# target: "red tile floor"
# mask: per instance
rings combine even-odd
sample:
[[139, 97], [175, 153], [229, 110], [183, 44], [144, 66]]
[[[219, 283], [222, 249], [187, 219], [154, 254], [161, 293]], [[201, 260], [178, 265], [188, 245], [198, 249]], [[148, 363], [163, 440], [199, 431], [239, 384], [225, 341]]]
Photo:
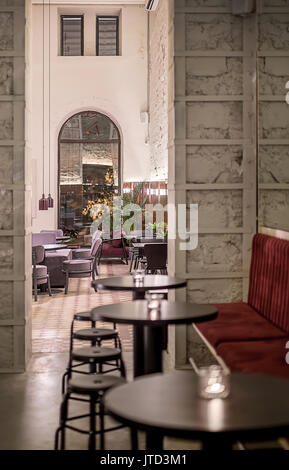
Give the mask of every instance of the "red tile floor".
[[[33, 301], [32, 322], [33, 327], [32, 340], [32, 349], [33, 353], [50, 353], [67, 352], [69, 348], [70, 325], [73, 317], [73, 314], [77, 312], [88, 311], [95, 307], [107, 304], [123, 302], [131, 299], [131, 293], [121, 292], [100, 291], [96, 293], [91, 287], [91, 280], [87, 278], [82, 279], [71, 279], [69, 285], [69, 291], [66, 296], [62, 288], [60, 293], [55, 293], [51, 298], [46, 293], [38, 296], [38, 302]], [[121, 264], [118, 260], [110, 262], [102, 262], [99, 271], [99, 278], [125, 275], [129, 274], [129, 269], [127, 265]], [[132, 327], [127, 325], [118, 325], [124, 351], [132, 351]], [[82, 322], [78, 324], [80, 329], [90, 325]], [[112, 324], [98, 323], [98, 327], [103, 326], [110, 327]]]

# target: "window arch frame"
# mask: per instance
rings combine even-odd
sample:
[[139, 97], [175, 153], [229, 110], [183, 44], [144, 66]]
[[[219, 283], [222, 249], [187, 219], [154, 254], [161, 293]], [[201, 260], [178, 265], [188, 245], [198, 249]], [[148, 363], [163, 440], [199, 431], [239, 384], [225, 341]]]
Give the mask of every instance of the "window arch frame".
[[[93, 109], [87, 109], [83, 109], [72, 114], [63, 122], [58, 133], [57, 141], [58, 155], [57, 161], [58, 165], [57, 172], [57, 199], [58, 203], [57, 220], [58, 227], [60, 227], [61, 215], [60, 217], [61, 209], [61, 196], [60, 173], [61, 164], [60, 166], [61, 143], [65, 143], [92, 143], [90, 144], [99, 143], [118, 143], [118, 176], [117, 195], [122, 195], [122, 169], [121, 165], [122, 163], [121, 159], [122, 155], [122, 136], [118, 124], [108, 115], [104, 112]], [[118, 138], [116, 139], [101, 139], [97, 140], [89, 139], [63, 139], [61, 138], [64, 128], [68, 121], [84, 113], [94, 113], [103, 116], [110, 121], [116, 130]]]

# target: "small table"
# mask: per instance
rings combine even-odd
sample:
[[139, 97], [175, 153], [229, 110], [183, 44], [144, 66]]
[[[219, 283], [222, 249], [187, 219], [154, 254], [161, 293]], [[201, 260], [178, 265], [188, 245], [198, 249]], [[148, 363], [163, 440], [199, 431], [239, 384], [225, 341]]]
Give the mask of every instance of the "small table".
[[144, 278], [144, 282], [140, 285], [136, 285], [132, 276], [113, 277], [109, 278], [99, 279], [92, 282], [92, 286], [96, 289], [104, 290], [121, 291], [131, 291], [133, 295], [133, 300], [137, 300], [144, 299], [146, 291], [154, 290], [171, 289], [186, 287], [187, 283], [185, 280], [178, 279], [170, 276], [164, 275], [146, 275]]
[[69, 241], [71, 237], [67, 236], [62, 236], [60, 237], [56, 237], [56, 241], [58, 244], [63, 242], [67, 242]]
[[45, 244], [47, 245], [43, 245], [43, 246], [46, 252], [47, 251], [54, 251], [62, 249], [64, 249], [68, 246], [64, 244]]
[[149, 316], [147, 309], [147, 303], [144, 299], [139, 301], [126, 302], [98, 307], [91, 311], [91, 315], [96, 321], [99, 317], [106, 321], [117, 323], [121, 323], [132, 324], [142, 330], [140, 340], [138, 334], [138, 329], [134, 337], [134, 375], [137, 376], [159, 372], [162, 372], [162, 330], [164, 326], [171, 324], [183, 324], [207, 321], [216, 318], [217, 314], [217, 310], [215, 306], [191, 304], [180, 302], [169, 302], [165, 300], [162, 301], [160, 315], [154, 318]]
[[208, 400], [199, 397], [197, 391], [197, 378], [192, 371], [183, 371], [166, 374], [159, 374], [141, 378], [131, 383], [123, 385], [107, 392], [105, 396], [105, 407], [116, 419], [125, 424], [148, 432], [147, 437], [147, 449], [162, 449], [163, 436], [170, 436], [203, 441], [203, 450], [232, 450], [233, 443], [239, 440], [252, 441], [274, 439], [289, 433], [289, 380], [270, 376], [250, 374], [231, 374], [231, 393], [228, 398]]

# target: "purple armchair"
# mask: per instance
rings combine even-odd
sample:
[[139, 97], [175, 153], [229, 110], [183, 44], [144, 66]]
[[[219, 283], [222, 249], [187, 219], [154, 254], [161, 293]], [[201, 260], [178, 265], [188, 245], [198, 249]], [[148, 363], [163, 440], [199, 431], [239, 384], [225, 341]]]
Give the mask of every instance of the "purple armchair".
[[[45, 252], [45, 257], [43, 263], [47, 267], [48, 273], [50, 277], [50, 282], [52, 287], [65, 287], [65, 276], [62, 270], [62, 266], [64, 261], [72, 259], [72, 253], [71, 249], [61, 249], [61, 250]], [[47, 232], [32, 233], [32, 246], [36, 246], [48, 244], [56, 244], [56, 231]]]

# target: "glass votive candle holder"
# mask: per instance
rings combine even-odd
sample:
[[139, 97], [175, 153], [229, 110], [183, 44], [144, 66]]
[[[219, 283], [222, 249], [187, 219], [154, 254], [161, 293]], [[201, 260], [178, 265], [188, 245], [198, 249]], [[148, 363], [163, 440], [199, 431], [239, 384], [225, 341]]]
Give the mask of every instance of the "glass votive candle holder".
[[133, 277], [134, 283], [138, 284], [142, 284], [144, 282], [145, 274], [145, 270], [143, 269], [138, 269], [133, 273]]
[[151, 293], [147, 292], [146, 294], [147, 306], [148, 317], [153, 321], [160, 319], [161, 311], [161, 303], [163, 299], [163, 295], [161, 294]]
[[229, 370], [225, 370], [220, 366], [214, 365], [207, 367], [200, 367], [198, 375], [198, 391], [199, 395], [203, 398], [209, 399], [220, 398], [225, 398], [229, 396], [230, 390], [230, 374]]

